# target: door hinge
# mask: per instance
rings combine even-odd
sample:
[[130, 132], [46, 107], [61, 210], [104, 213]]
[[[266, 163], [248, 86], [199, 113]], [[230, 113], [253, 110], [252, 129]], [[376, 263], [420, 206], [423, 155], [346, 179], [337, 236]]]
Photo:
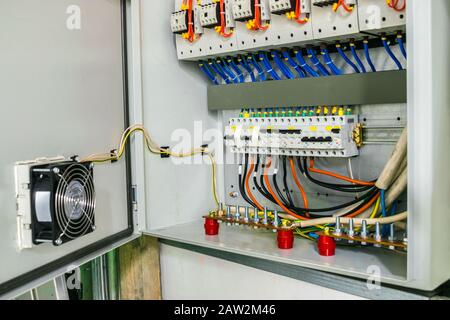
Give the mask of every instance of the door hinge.
[[133, 212], [137, 212], [138, 210], [137, 193], [137, 185], [132, 185], [131, 188], [131, 196], [132, 208]]

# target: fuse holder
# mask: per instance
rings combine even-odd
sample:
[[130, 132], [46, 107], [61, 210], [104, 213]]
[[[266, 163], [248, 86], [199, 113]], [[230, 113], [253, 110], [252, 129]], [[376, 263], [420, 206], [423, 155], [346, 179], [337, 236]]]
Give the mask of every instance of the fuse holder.
[[205, 225], [204, 223], [205, 233], [207, 235], [212, 235], [210, 236], [218, 235], [219, 231], [219, 224], [217, 220], [210, 218], [205, 218]]

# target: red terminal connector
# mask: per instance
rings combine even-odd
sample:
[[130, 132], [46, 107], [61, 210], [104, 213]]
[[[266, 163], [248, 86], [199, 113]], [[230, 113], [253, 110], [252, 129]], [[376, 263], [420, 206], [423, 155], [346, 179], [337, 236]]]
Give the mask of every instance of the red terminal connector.
[[324, 236], [320, 235], [318, 241], [318, 251], [321, 256], [327, 256], [327, 257], [335, 255], [336, 243], [335, 239], [331, 237], [327, 236]]
[[205, 233], [207, 235], [212, 235], [210, 236], [218, 235], [219, 231], [219, 224], [217, 220], [210, 218], [205, 218], [205, 225], [204, 223]]
[[287, 249], [291, 249], [293, 248], [294, 240], [294, 235], [293, 230], [287, 230], [278, 230], [277, 235], [278, 248], [286, 250]]

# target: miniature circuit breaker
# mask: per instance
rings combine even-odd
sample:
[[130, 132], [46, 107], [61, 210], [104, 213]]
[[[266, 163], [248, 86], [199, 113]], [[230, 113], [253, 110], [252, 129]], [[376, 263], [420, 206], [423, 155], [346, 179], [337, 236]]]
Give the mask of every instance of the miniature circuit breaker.
[[229, 120], [229, 124], [225, 129], [225, 146], [233, 153], [243, 153], [269, 155], [312, 156], [317, 157], [351, 157], [359, 155], [357, 133], [360, 127], [357, 115], [327, 116], [285, 117], [251, 118], [233, 118]]

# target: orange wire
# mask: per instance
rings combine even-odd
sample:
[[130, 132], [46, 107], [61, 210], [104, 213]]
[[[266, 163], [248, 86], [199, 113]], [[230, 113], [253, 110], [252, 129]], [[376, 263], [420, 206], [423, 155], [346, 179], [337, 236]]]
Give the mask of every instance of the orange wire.
[[249, 196], [253, 203], [257, 206], [259, 210], [263, 211], [264, 209], [264, 207], [260, 204], [258, 202], [253, 195], [249, 186], [249, 180], [252, 174], [255, 167], [255, 165], [252, 158], [250, 156], [250, 167], [245, 180], [245, 187]]
[[195, 36], [193, 24], [193, 0], [189, 0], [188, 9], [188, 41], [190, 42], [194, 42], [195, 38]]
[[[295, 182], [301, 193], [304, 205], [305, 208], [308, 209], [308, 202], [306, 193], [299, 180], [297, 174], [295, 170], [294, 162], [292, 158], [290, 158], [290, 165], [293, 177]], [[310, 217], [309, 213], [306, 213], [306, 217]]]
[[259, 0], [255, 0], [255, 25], [254, 30], [267, 30], [269, 27], [269, 25], [262, 26], [261, 23], [261, 15], [260, 2]]
[[342, 6], [343, 7], [345, 11], [349, 13], [353, 11], [353, 7], [351, 6], [347, 6], [345, 2], [345, 0], [339, 0], [339, 1], [335, 7], [333, 9], [335, 13], [340, 6]]
[[395, 0], [395, 3], [394, 0], [390, 0], [388, 4], [388, 6], [395, 10], [396, 11], [400, 12], [405, 10], [406, 6], [406, 0], [404, 0], [403, 5], [403, 6], [399, 8], [398, 5], [398, 4], [400, 0]]
[[287, 213], [300, 220], [309, 220], [309, 219], [296, 214], [290, 210], [285, 206], [283, 204], [278, 198], [275, 194], [270, 184], [268, 177], [268, 171], [271, 165], [271, 159], [269, 159], [265, 166], [264, 173], [264, 180], [266, 184], [268, 190], [278, 205]]
[[220, 0], [220, 8], [221, 24], [220, 35], [226, 38], [228, 38], [232, 36], [233, 34], [233, 32], [226, 33], [226, 23], [225, 14], [224, 1], [226, 0]]
[[362, 207], [357, 211], [345, 217], [352, 218], [353, 218], [361, 214], [372, 206], [375, 202], [380, 196], [380, 193], [377, 194], [377, 195], [370, 200], [367, 204]]
[[301, 16], [301, 11], [300, 0], [297, 0], [296, 3], [296, 7], [295, 16], [296, 22], [300, 24], [304, 24], [308, 22], [308, 20], [307, 18], [298, 20]]
[[316, 173], [330, 176], [344, 181], [365, 186], [373, 186], [376, 184], [373, 182], [367, 182], [353, 179], [343, 176], [339, 174], [323, 170], [317, 169], [314, 168], [314, 159], [310, 159], [310, 171]]

